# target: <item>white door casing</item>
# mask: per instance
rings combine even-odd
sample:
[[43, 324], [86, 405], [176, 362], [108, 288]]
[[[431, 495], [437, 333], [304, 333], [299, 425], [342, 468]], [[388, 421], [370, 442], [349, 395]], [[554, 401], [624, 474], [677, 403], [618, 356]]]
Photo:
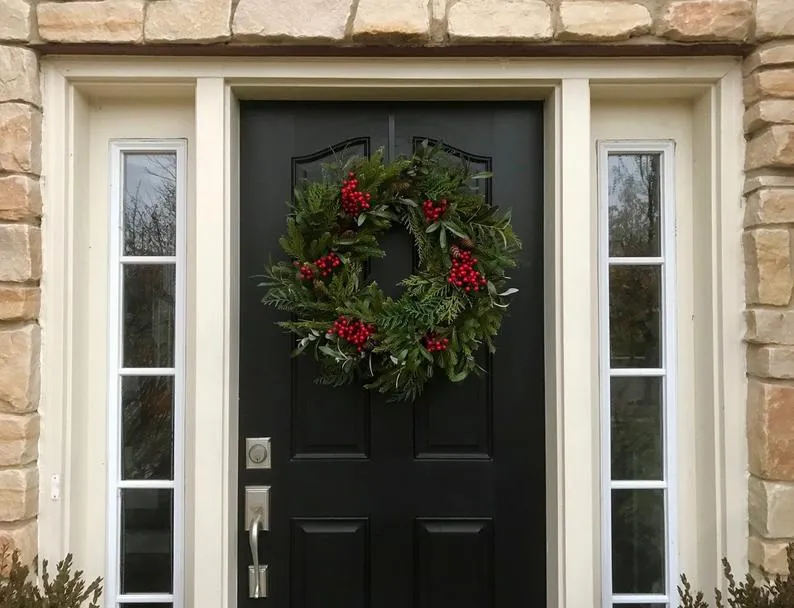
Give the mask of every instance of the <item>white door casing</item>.
[[[610, 109], [628, 100], [651, 96], [688, 111], [695, 173], [691, 184], [693, 219], [680, 229], [698, 232], [691, 274], [710, 279], [690, 288], [688, 305], [704, 316], [689, 331], [706, 339], [711, 359], [697, 361], [699, 381], [690, 374], [688, 389], [698, 396], [697, 421], [713, 431], [713, 441], [697, 444], [697, 472], [682, 481], [696, 496], [681, 507], [679, 534], [694, 534], [680, 543], [680, 566], [706, 587], [717, 583], [718, 558], [727, 554], [735, 564], [746, 563], [746, 490], [744, 442], [744, 369], [742, 347], [741, 173], [742, 169], [741, 78], [738, 61], [732, 59], [556, 60], [304, 59], [220, 60], [45, 58], [45, 165], [43, 357], [40, 553], [52, 561], [70, 550], [90, 575], [104, 575], [105, 467], [105, 390], [92, 375], [106, 365], [107, 254], [102, 248], [107, 164], [98, 157], [106, 139], [125, 137], [183, 137], [188, 139], [187, 404], [186, 429], [185, 606], [200, 608], [234, 607], [236, 560], [236, 320], [237, 98], [526, 98], [546, 100], [546, 280], [548, 605], [577, 608], [601, 602], [600, 477], [597, 274], [597, 203], [594, 183], [584, 178], [595, 160], [594, 138], [640, 137], [615, 131]], [[49, 480], [58, 475], [64, 492], [51, 500]], [[691, 442], [692, 416], [681, 421], [683, 437]]]

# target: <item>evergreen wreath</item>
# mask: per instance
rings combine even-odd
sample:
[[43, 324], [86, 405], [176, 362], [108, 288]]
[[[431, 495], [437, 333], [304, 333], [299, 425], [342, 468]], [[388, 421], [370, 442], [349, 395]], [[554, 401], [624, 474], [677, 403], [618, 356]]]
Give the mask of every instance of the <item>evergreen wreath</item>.
[[[439, 367], [451, 382], [460, 382], [470, 374], [483, 372], [474, 355], [484, 345], [492, 352], [507, 304], [506, 298], [519, 290], [506, 287], [508, 269], [516, 266], [520, 242], [511, 225], [510, 212], [491, 205], [472, 187], [472, 180], [487, 179], [489, 174], [472, 175], [466, 163], [450, 162], [441, 145], [424, 144], [412, 155], [386, 163], [380, 150], [370, 158], [355, 156], [323, 169], [321, 181], [307, 181], [295, 191], [287, 221], [287, 232], [278, 242], [291, 260], [272, 263], [265, 270], [263, 304], [291, 313], [290, 320], [277, 323], [297, 336], [296, 356], [311, 348], [320, 366], [316, 383], [338, 386], [360, 381], [365, 388], [386, 394], [392, 400], [414, 400]], [[398, 298], [386, 297], [376, 283], [365, 278], [368, 259], [386, 256], [377, 239], [395, 224], [402, 224], [412, 237], [418, 256], [418, 269], [399, 283], [404, 290]]]

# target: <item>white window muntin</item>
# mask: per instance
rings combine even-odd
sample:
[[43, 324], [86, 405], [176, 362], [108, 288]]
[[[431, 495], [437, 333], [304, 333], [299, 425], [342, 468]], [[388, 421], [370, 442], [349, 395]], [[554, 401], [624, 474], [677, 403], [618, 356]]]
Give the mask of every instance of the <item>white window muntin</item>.
[[[157, 604], [166, 603], [178, 608], [183, 606], [185, 470], [184, 454], [186, 345], [185, 334], [186, 276], [186, 141], [181, 139], [131, 140], [111, 140], [110, 147], [109, 305], [108, 384], [108, 478], [107, 557], [105, 584], [105, 595], [108, 606]], [[159, 490], [171, 493], [171, 570], [170, 591], [124, 593], [122, 587], [122, 494], [128, 490]], [[126, 378], [172, 378], [171, 441], [171, 474], [166, 478], [127, 479], [124, 474], [122, 452], [123, 447], [122, 384]], [[125, 251], [125, 214], [126, 160], [128, 156], [172, 156], [174, 160], [175, 209], [173, 250], [163, 254], [130, 253]], [[125, 268], [136, 267], [173, 267], [173, 322], [167, 329], [172, 332], [173, 348], [170, 365], [125, 365], [124, 356], [124, 276]]]
[[[603, 604], [604, 608], [624, 604], [657, 604], [661, 606], [674, 606], [678, 572], [677, 566], [676, 491], [675, 475], [676, 467], [676, 395], [675, 216], [674, 142], [655, 140], [603, 140], [597, 144], [599, 220], [599, 304], [602, 498], [602, 576]], [[613, 563], [612, 497], [615, 490], [654, 490], [663, 492], [664, 592], [615, 593], [613, 589], [613, 571], [623, 565]], [[610, 256], [609, 195], [609, 158], [614, 155], [658, 155], [661, 175], [659, 182], [659, 250], [656, 255]], [[613, 479], [612, 464], [612, 424], [611, 385], [613, 378], [658, 378], [661, 385], [661, 475], [659, 479]], [[612, 367], [610, 337], [610, 269], [618, 266], [659, 268], [660, 340], [658, 365], [650, 367]]]

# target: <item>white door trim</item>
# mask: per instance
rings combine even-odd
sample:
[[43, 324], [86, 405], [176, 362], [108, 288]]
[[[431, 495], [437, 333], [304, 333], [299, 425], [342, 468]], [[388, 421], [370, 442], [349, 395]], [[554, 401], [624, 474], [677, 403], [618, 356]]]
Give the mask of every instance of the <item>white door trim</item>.
[[[715, 323], [713, 382], [718, 395], [713, 403], [714, 431], [721, 436], [711, 455], [716, 479], [710, 519], [724, 528], [715, 545], [697, 548], [703, 566], [726, 554], [737, 564], [745, 561], [746, 488], [743, 450], [723, 450], [724, 445], [744, 445], [744, 362], [740, 341], [742, 308], [740, 210], [743, 146], [741, 135], [741, 74], [738, 60], [722, 58], [575, 60], [567, 59], [208, 59], [47, 57], [44, 61], [45, 159], [43, 356], [40, 554], [56, 561], [71, 547], [71, 510], [80, 508], [70, 484], [71, 413], [81, 405], [73, 393], [71, 362], [80, 358], [81, 346], [70, 339], [76, 322], [73, 268], [80, 165], [88, 161], [79, 155], [86, 100], [100, 98], [194, 96], [196, 133], [191, 143], [196, 162], [189, 259], [188, 368], [189, 431], [194, 439], [187, 442], [187, 605], [197, 608], [232, 608], [236, 605], [237, 421], [237, 254], [237, 98], [442, 98], [452, 96], [546, 99], [547, 125], [546, 216], [547, 310], [548, 605], [572, 608], [597, 605], [600, 601], [599, 536], [598, 350], [596, 224], [595, 194], [587, 176], [594, 157], [590, 137], [590, 95], [689, 97], [697, 101], [709, 126], [705, 178], [714, 186], [706, 192], [714, 219], [713, 275], [719, 283], [709, 307]], [[49, 479], [58, 474], [66, 491], [51, 501]]]

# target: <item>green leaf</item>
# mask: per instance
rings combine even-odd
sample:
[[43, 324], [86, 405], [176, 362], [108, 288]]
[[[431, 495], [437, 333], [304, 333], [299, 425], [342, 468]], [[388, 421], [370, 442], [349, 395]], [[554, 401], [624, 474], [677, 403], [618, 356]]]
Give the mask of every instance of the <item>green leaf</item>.
[[471, 176], [470, 179], [475, 180], [487, 179], [492, 177], [494, 173], [490, 172], [480, 172]]
[[440, 228], [440, 224], [439, 222], [435, 222], [432, 224], [426, 229], [426, 233], [431, 233], [435, 231]]
[[357, 224], [359, 227], [363, 225], [365, 223], [366, 219], [366, 215], [362, 213], [362, 214], [359, 215], [357, 219]]
[[516, 288], [510, 288], [499, 294], [497, 295], [502, 296], [508, 296], [518, 292], [520, 290]]
[[462, 229], [449, 221], [442, 221], [442, 224], [451, 232], [460, 238], [466, 239], [470, 239], [470, 237], [462, 231]]
[[447, 246], [447, 237], [446, 228], [442, 226], [440, 230], [439, 237], [439, 242], [442, 249], [442, 250], [446, 250]]

